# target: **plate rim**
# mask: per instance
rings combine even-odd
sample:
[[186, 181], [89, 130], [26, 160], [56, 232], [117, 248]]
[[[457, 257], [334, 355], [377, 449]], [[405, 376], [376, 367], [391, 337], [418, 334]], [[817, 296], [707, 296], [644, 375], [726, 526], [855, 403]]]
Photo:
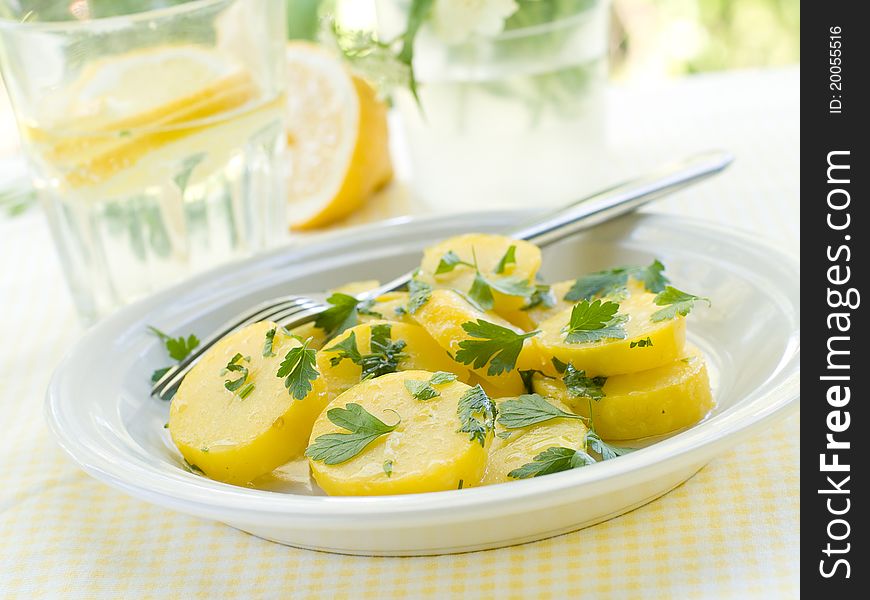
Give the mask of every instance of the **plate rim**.
[[[134, 495], [160, 504], [225, 514], [228, 509], [251, 514], [311, 519], [324, 518], [367, 518], [382, 519], [424, 512], [428, 515], [449, 514], [455, 511], [484, 510], [533, 498], [554, 501], [559, 495], [583, 486], [592, 487], [633, 472], [641, 473], [665, 460], [719, 444], [729, 435], [746, 435], [778, 414], [799, 405], [800, 387], [800, 337], [798, 297], [798, 328], [791, 333], [790, 353], [784, 353], [775, 372], [763, 385], [744, 397], [740, 404], [644, 450], [587, 468], [504, 484], [438, 492], [384, 496], [311, 496], [238, 487], [204, 478], [182, 471], [172, 475], [136, 465], [138, 475], [148, 477], [137, 480], [122, 466], [131, 462], [107, 460], [65, 431], [60, 418], [62, 414], [62, 380], [74, 359], [77, 349], [116, 325], [141, 312], [140, 318], [178, 292], [254, 263], [265, 262], [300, 248], [300, 240], [263, 254], [212, 269], [123, 308], [94, 326], [76, 341], [56, 366], [47, 390], [44, 411], [49, 428], [61, 447], [79, 467], [98, 479]], [[640, 212], [628, 217], [644, 221], [664, 221], [672, 228], [675, 223], [716, 233], [772, 254], [799, 278], [800, 262], [795, 255], [748, 231], [696, 218], [653, 212]], [[318, 235], [302, 246], [325, 253], [349, 233], [368, 235], [386, 229], [445, 225], [458, 219], [473, 219], [493, 214], [493, 210], [444, 215], [407, 216]], [[531, 211], [497, 211], [503, 217], [507, 214], [515, 221]]]

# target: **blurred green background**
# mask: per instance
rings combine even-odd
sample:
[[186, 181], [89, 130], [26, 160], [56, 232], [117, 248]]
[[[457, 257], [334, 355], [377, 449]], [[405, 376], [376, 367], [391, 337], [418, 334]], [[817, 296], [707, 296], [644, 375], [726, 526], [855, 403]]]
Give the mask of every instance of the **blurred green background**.
[[[731, 69], [771, 67], [799, 63], [800, 0], [612, 0], [611, 75], [614, 80], [651, 80], [701, 72]], [[336, 3], [336, 15], [352, 28], [372, 27], [375, 19], [374, 0], [287, 0], [290, 37], [313, 38], [318, 28], [317, 9], [321, 1]]]

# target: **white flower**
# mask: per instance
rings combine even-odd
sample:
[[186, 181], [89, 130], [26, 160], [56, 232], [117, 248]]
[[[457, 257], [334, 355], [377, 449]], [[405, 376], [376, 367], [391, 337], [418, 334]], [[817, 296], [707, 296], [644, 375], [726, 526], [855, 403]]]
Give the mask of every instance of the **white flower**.
[[514, 0], [435, 0], [432, 8], [431, 19], [432, 26], [437, 36], [445, 42], [451, 44], [461, 43], [469, 39], [472, 35], [495, 36], [503, 30], [505, 20], [517, 10], [518, 6]]

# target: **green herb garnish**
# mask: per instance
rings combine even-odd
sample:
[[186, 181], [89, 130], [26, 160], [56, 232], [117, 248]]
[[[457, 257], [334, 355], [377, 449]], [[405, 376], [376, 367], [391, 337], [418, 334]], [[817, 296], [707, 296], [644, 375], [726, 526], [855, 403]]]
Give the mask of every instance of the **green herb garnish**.
[[459, 399], [457, 411], [461, 425], [459, 432], [469, 433], [469, 440], [479, 442], [481, 446], [485, 445], [487, 434], [494, 429], [497, 412], [496, 406], [486, 394], [479, 384], [464, 393]]
[[708, 298], [693, 295], [679, 290], [671, 286], [667, 286], [653, 299], [656, 305], [666, 307], [653, 313], [650, 318], [652, 322], [658, 322], [675, 318], [678, 314], [682, 316], [687, 316], [692, 310], [696, 301], [706, 301], [709, 307], [712, 304]]
[[343, 463], [359, 454], [371, 443], [381, 436], [395, 430], [399, 423], [388, 425], [364, 409], [360, 404], [350, 403], [344, 408], [334, 408], [327, 411], [327, 417], [333, 424], [348, 431], [348, 433], [332, 433], [319, 436], [305, 451], [305, 455], [314, 460], [322, 461], [328, 465]]
[[626, 316], [617, 314], [619, 306], [617, 302], [596, 300], [592, 301], [582, 300], [573, 307], [569, 323], [563, 331], [566, 335], [566, 343], [584, 343], [598, 341], [605, 339], [624, 339], [627, 335], [622, 325], [628, 320]]
[[563, 447], [551, 447], [536, 455], [533, 461], [509, 472], [508, 476], [515, 479], [521, 479], [545, 475], [582, 467], [596, 463], [595, 459], [584, 451]]
[[276, 376], [285, 379], [284, 383], [291, 396], [297, 400], [303, 400], [312, 390], [312, 382], [318, 378], [319, 374], [316, 368], [316, 351], [309, 347], [311, 337], [300, 346], [293, 347], [288, 351], [280, 365]]
[[495, 274], [502, 274], [505, 270], [508, 265], [516, 264], [516, 245], [510, 245], [506, 252], [501, 258], [498, 263], [495, 269]]
[[582, 420], [583, 417], [562, 410], [552, 404], [538, 394], [527, 394], [502, 402], [499, 406], [499, 412], [498, 423], [507, 429], [515, 429], [525, 427], [557, 418], [565, 418]]
[[543, 284], [536, 284], [534, 290], [529, 298], [529, 302], [520, 309], [526, 311], [530, 310], [539, 306], [546, 308], [552, 308], [556, 306], [557, 300], [551, 290], [551, 286]]
[[623, 266], [591, 273], [578, 278], [563, 298], [568, 301], [575, 302], [582, 300], [590, 300], [597, 296], [606, 296], [617, 292], [626, 286], [630, 277], [641, 281], [648, 291], [657, 293], [662, 291], [669, 280], [663, 274], [665, 267], [660, 261], [654, 260], [648, 267], [632, 266]]
[[224, 383], [225, 388], [230, 391], [235, 392], [241, 388], [245, 383], [249, 374], [248, 368], [241, 364], [241, 361], [246, 360], [250, 361], [239, 353], [236, 353], [223, 369], [222, 374], [229, 373], [238, 373], [239, 377], [236, 379], [227, 379]]
[[[195, 348], [199, 346], [200, 341], [196, 336], [192, 334], [186, 337], [182, 336], [174, 338], [153, 326], [148, 326], [149, 331], [163, 341], [166, 350], [169, 357], [177, 362], [184, 360]], [[166, 367], [153, 371], [150, 382], [155, 383], [161, 379], [172, 367]]]
[[603, 441], [594, 430], [593, 428], [587, 429], [586, 438], [587, 446], [600, 455], [603, 460], [607, 460], [621, 456], [634, 451], [636, 449], [614, 446]]
[[442, 256], [435, 271], [435, 275], [438, 275], [451, 272], [458, 266], [465, 266], [473, 268], [476, 268], [474, 264], [464, 261], [454, 252], [450, 250]]
[[397, 371], [399, 362], [407, 356], [402, 351], [407, 343], [403, 340], [391, 341], [391, 324], [378, 324], [371, 327], [370, 348], [370, 354], [361, 354], [357, 346], [355, 332], [351, 332], [347, 338], [326, 350], [330, 352], [336, 352], [336, 355], [330, 358], [330, 364], [334, 367], [346, 358], [361, 367], [361, 381]]
[[481, 369], [489, 362], [487, 374], [493, 376], [512, 370], [523, 347], [524, 340], [537, 334], [537, 331], [521, 334], [502, 326], [479, 319], [475, 321], [470, 321], [462, 324], [462, 329], [474, 339], [464, 340], [459, 343], [459, 349], [454, 359], [463, 364], [473, 364], [474, 369]]
[[244, 400], [254, 391], [255, 387], [255, 383], [250, 383], [240, 390], [238, 394], [239, 398]]
[[408, 284], [409, 294], [408, 308], [407, 309], [409, 313], [413, 314], [427, 302], [431, 296], [432, 291], [432, 287], [427, 283], [413, 278]]
[[357, 305], [361, 302], [355, 297], [344, 293], [334, 292], [326, 300], [331, 306], [317, 316], [314, 322], [316, 327], [322, 329], [330, 337], [341, 333], [345, 330], [354, 326], [357, 322]]
[[383, 464], [383, 470], [387, 477], [391, 477], [391, 476], [393, 469], [393, 461], [391, 460], [385, 460]]
[[572, 396], [589, 398], [595, 400], [599, 400], [605, 396], [603, 387], [608, 378], [603, 376], [588, 377], [584, 370], [577, 370], [573, 365], [567, 364], [564, 370], [563, 381], [568, 391]]
[[428, 400], [435, 397], [440, 396], [440, 391], [436, 390], [433, 386], [455, 381], [458, 378], [455, 374], [442, 371], [437, 371], [428, 381], [410, 380], [406, 380], [404, 384], [406, 388], [412, 396], [419, 400]]
[[634, 348], [637, 347], [641, 348], [648, 347], [652, 347], [653, 343], [650, 337], [640, 340], [630, 342], [630, 348]]
[[277, 332], [277, 328], [272, 328], [266, 332], [265, 337], [264, 348], [263, 346], [262, 356], [267, 357], [271, 357], [275, 356], [273, 349], [274, 342], [274, 338]]

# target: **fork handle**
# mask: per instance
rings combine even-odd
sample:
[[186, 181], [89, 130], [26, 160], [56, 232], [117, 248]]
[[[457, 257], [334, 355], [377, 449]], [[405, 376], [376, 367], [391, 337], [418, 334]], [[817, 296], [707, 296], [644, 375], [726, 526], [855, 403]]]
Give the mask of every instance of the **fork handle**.
[[[527, 240], [541, 246], [546, 246], [564, 238], [635, 210], [641, 206], [666, 194], [676, 191], [722, 171], [733, 162], [733, 155], [724, 151], [708, 151], [665, 166], [644, 176], [619, 184], [574, 202], [547, 214], [507, 234], [509, 237]], [[365, 297], [374, 297], [406, 286], [413, 276], [413, 272], [401, 276], [368, 293]]]

